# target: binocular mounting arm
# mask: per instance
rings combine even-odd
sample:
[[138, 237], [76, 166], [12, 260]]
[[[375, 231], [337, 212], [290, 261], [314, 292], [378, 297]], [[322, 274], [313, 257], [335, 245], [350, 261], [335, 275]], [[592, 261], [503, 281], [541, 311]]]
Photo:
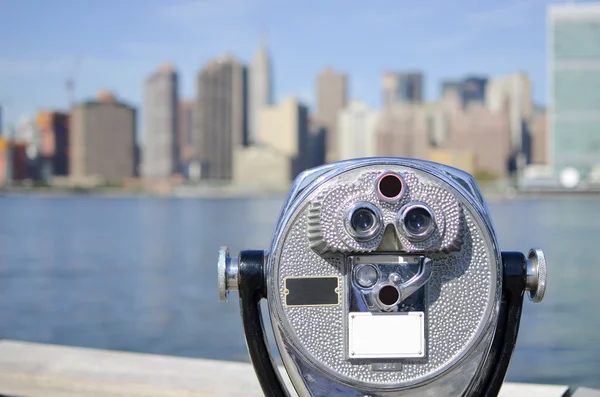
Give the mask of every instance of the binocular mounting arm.
[[240, 307], [246, 342], [250, 357], [262, 389], [266, 397], [289, 397], [289, 393], [285, 387], [277, 368], [269, 351], [267, 338], [264, 329], [260, 304], [261, 299], [266, 298], [266, 286], [264, 275], [265, 252], [261, 250], [248, 250], [240, 252], [239, 258], [231, 258], [226, 247], [222, 247], [219, 253], [218, 272], [218, 287], [221, 300], [226, 302], [229, 290], [238, 290]]

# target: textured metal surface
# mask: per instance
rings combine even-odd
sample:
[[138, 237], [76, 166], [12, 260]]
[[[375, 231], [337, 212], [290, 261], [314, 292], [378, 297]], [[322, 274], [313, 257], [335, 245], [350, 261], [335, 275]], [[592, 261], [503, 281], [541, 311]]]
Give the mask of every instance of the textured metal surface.
[[[404, 172], [402, 176], [406, 184], [403, 196], [395, 202], [382, 201], [373, 186], [381, 172], [363, 172], [358, 180], [337, 184], [321, 192], [317, 199], [310, 203], [308, 236], [311, 246], [318, 252], [369, 252], [378, 247], [382, 239], [385, 227], [393, 224], [404, 252], [431, 251], [452, 251], [460, 249], [462, 234], [462, 221], [460, 204], [448, 190], [433, 182], [425, 183], [417, 178], [415, 172]], [[358, 201], [370, 202], [379, 208], [383, 217], [384, 225], [377, 237], [370, 241], [362, 242], [357, 241], [346, 232], [344, 212]], [[428, 205], [435, 213], [437, 228], [431, 236], [423, 241], [411, 241], [397, 223], [398, 213], [403, 206], [414, 201], [419, 201]]]
[[[340, 378], [374, 386], [383, 385], [399, 387], [431, 379], [453, 366], [465, 354], [472, 350], [483, 332], [487, 332], [496, 307], [499, 284], [494, 242], [486, 239], [486, 234], [476, 216], [459, 203], [449, 190], [426, 174], [402, 167], [386, 167], [401, 172], [408, 186], [403, 199], [391, 204], [380, 200], [373, 189], [373, 181], [380, 172], [357, 170], [340, 175], [315, 192], [299, 206], [297, 215], [286, 228], [286, 234], [276, 249], [273, 266], [279, 300], [278, 311], [284, 315], [277, 319], [290, 335], [294, 344], [306, 358]], [[280, 305], [284, 297], [283, 278], [291, 276], [340, 276], [342, 297], [347, 293], [343, 253], [372, 251], [379, 243], [359, 243], [343, 235], [343, 210], [354, 201], [370, 201], [381, 209], [386, 224], [394, 224], [398, 210], [406, 203], [415, 200], [425, 202], [434, 210], [438, 224], [437, 232], [428, 240], [418, 243], [410, 242], [395, 225], [399, 237], [406, 252], [425, 251], [434, 261], [434, 269], [429, 283], [428, 306], [428, 359], [424, 362], [404, 362], [401, 371], [373, 371], [369, 362], [353, 364], [346, 360], [344, 353], [347, 329], [345, 322], [348, 303], [345, 299], [339, 307], [320, 307], [284, 308]], [[485, 350], [477, 347], [479, 354]]]

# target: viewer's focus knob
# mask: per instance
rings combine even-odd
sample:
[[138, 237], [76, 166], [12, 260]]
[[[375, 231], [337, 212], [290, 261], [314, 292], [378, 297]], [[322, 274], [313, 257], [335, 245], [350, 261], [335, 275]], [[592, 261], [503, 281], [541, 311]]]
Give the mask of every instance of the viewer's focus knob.
[[531, 301], [536, 302], [542, 301], [546, 288], [547, 272], [545, 256], [541, 249], [531, 249], [529, 252], [527, 262], [527, 273], [526, 290], [529, 291], [529, 297]]
[[218, 289], [220, 300], [226, 302], [228, 298], [228, 292], [232, 290], [238, 290], [238, 258], [230, 258], [227, 246], [222, 246], [219, 252], [218, 263], [218, 272], [217, 276], [218, 280]]

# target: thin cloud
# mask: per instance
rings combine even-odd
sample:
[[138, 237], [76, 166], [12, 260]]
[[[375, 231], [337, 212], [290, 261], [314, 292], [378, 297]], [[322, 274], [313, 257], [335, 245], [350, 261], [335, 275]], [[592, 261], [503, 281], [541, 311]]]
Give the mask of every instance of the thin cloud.
[[489, 10], [470, 13], [465, 16], [465, 21], [475, 28], [487, 30], [503, 28], [510, 28], [527, 25], [530, 21], [533, 15], [537, 14], [538, 10], [551, 4], [560, 2], [558, 0], [515, 0], [511, 1], [507, 1], [503, 6], [494, 8]]
[[122, 47], [124, 51], [128, 51], [139, 56], [152, 56], [163, 53], [168, 54], [195, 53], [206, 56], [214, 56], [221, 52], [232, 51], [238, 53], [246, 47], [256, 46], [257, 36], [257, 30], [253, 23], [260, 18], [264, 0], [196, 0], [196, 1], [168, 2], [161, 4], [150, 13], [150, 17], [154, 23], [163, 25], [165, 30], [169, 31], [171, 37], [176, 37], [158, 47], [153, 43], [135, 42], [125, 43]]
[[[341, 15], [340, 19], [346, 24], [350, 23], [363, 28], [367, 26], [379, 27], [392, 25], [400, 23], [405, 24], [409, 23], [414, 24], [420, 23], [431, 18], [437, 14], [435, 7], [425, 7], [406, 4], [402, 3], [395, 7], [383, 7], [377, 8], [371, 3], [366, 3], [369, 7], [363, 10], [359, 9], [348, 9], [346, 15]], [[332, 22], [331, 19], [328, 15], [324, 21], [330, 26]]]
[[431, 55], [436, 54], [436, 55], [446, 53], [452, 52], [464, 47], [469, 44], [473, 37], [471, 33], [464, 33], [451, 34], [437, 37], [424, 41], [418, 48], [418, 52]]
[[66, 58], [62, 59], [45, 60], [39, 59], [0, 59], [0, 75], [6, 76], [7, 75], [12, 76], [36, 74], [49, 74], [62, 72], [66, 74], [73, 62], [73, 61]]
[[210, 35], [211, 38], [219, 40], [221, 35], [232, 29], [237, 30], [248, 25], [248, 21], [258, 16], [261, 7], [263, 2], [259, 0], [254, 1], [246, 0], [220, 0], [216, 1], [208, 0], [198, 0], [176, 3], [166, 3], [160, 6], [156, 10], [155, 15], [175, 28], [184, 29], [187, 33], [197, 37]]
[[478, 12], [476, 12], [466, 15], [465, 20], [472, 26], [479, 29], [487, 29], [501, 27], [512, 27], [520, 25], [526, 22], [526, 11], [533, 5], [534, 1], [526, 1], [522, 0], [500, 7], [489, 10]]
[[176, 22], [180, 22], [207, 23], [216, 24], [228, 19], [235, 19], [247, 16], [251, 14], [261, 5], [262, 1], [238, 0], [189, 0], [177, 3], [173, 2], [164, 4], [157, 9], [157, 14], [170, 20]]
[[199, 52], [192, 42], [164, 41], [138, 41], [132, 40], [130, 41], [124, 41], [119, 44], [119, 47], [122, 53], [132, 59], [145, 59], [153, 61], [157, 58], [169, 59], [173, 54], [182, 53], [188, 53], [191, 51]]
[[77, 72], [83, 71], [87, 72], [113, 70], [118, 70], [124, 68], [135, 68], [147, 64], [143, 60], [127, 59], [116, 59], [104, 58], [72, 56], [65, 55], [61, 57], [53, 59], [4, 59], [0, 58], [0, 77], [14, 77], [35, 75], [62, 74], [66, 77], [72, 73], [76, 64], [80, 65]]
[[289, 24], [295, 26], [303, 26], [305, 30], [308, 25], [313, 29], [316, 26], [326, 30], [318, 33], [326, 34], [333, 29], [338, 30], [375, 28], [380, 29], [400, 24], [418, 24], [428, 20], [436, 16], [439, 10], [435, 7], [423, 7], [421, 4], [400, 2], [391, 4], [369, 3], [356, 3], [349, 7], [346, 6], [336, 11], [335, 19], [328, 13], [320, 13], [296, 15], [290, 15], [290, 19]]
[[478, 37], [484, 33], [527, 26], [530, 22], [532, 16], [538, 12], [535, 8], [545, 6], [554, 1], [542, 0], [512, 0], [505, 3], [501, 7], [497, 7], [483, 11], [473, 11], [465, 13], [462, 18], [461, 29], [456, 33], [443, 34], [429, 39], [425, 41], [420, 49], [421, 52], [434, 53], [447, 53], [464, 48], [469, 45]]

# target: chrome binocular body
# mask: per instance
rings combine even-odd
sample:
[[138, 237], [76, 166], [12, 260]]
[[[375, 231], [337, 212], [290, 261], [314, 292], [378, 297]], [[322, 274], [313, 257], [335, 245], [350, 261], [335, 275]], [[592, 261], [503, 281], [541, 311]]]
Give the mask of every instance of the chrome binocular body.
[[497, 396], [505, 376], [516, 341], [525, 291], [537, 303], [543, 298], [546, 282], [546, 262], [541, 250], [533, 249], [527, 254], [500, 251], [489, 211], [477, 184], [471, 175], [457, 169], [422, 160], [399, 158], [368, 158], [333, 163], [304, 172], [297, 177], [282, 208], [269, 251], [244, 251], [232, 258], [224, 247], [219, 254], [218, 279], [220, 298], [226, 300], [230, 290], [238, 290], [249, 354], [266, 396], [288, 396], [268, 349], [260, 312], [259, 300], [266, 299], [277, 346], [292, 384], [300, 396]]

